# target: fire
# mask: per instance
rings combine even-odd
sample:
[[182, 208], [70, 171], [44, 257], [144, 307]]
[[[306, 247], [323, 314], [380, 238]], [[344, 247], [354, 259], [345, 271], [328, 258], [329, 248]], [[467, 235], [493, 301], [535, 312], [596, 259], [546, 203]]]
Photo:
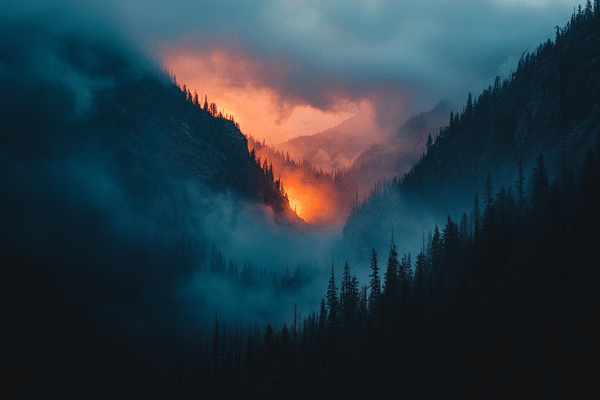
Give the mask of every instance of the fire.
[[320, 208], [321, 200], [318, 196], [312, 189], [304, 187], [296, 186], [292, 183], [284, 181], [284, 189], [288, 197], [291, 208], [294, 210], [299, 217], [308, 222], [312, 218], [313, 218]]
[[248, 141], [249, 149], [254, 151], [255, 157], [260, 158], [262, 163], [266, 159], [268, 164], [272, 164], [274, 176], [281, 181], [284, 191], [287, 195], [290, 207], [299, 217], [312, 225], [318, 226], [327, 225], [344, 217], [348, 213], [342, 198], [343, 196], [333, 181], [331, 176], [316, 173], [315, 167], [302, 166], [280, 153], [250, 137]]
[[334, 195], [327, 190], [318, 187], [306, 181], [296, 174], [285, 171], [281, 177], [284, 186], [284, 190], [288, 197], [291, 208], [295, 211], [298, 216], [307, 222], [315, 222], [319, 223], [328, 222], [336, 214], [335, 210], [336, 200]]
[[[284, 95], [287, 91], [276, 82], [285, 82], [285, 69], [273, 71], [270, 58], [268, 66], [263, 59], [251, 56], [235, 48], [213, 48], [202, 51], [193, 51], [173, 45], [168, 48], [164, 55], [165, 66], [175, 74], [179, 83], [185, 83], [192, 93], [197, 92], [202, 102], [207, 94], [209, 103], [215, 102], [219, 111], [234, 116], [244, 134], [264, 138], [274, 143], [284, 142], [300, 135], [308, 135], [323, 131], [335, 126], [356, 114], [360, 105], [342, 96], [335, 101], [335, 111], [318, 109], [304, 101]], [[271, 72], [265, 76], [265, 71]]]

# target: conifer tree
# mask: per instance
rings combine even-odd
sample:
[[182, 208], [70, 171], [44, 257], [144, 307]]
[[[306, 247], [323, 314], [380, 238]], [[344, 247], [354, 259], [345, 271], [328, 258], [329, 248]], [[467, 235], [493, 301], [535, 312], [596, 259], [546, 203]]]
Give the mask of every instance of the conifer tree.
[[458, 261], [456, 256], [458, 252], [459, 248], [458, 244], [459, 234], [459, 230], [457, 224], [448, 216], [446, 225], [443, 231], [442, 238], [443, 253], [444, 255], [443, 266], [450, 268], [454, 268], [456, 262]]
[[318, 332], [321, 337], [324, 335], [327, 325], [327, 318], [328, 320], [327, 312], [327, 308], [326, 303], [324, 297], [321, 302], [320, 307], [318, 318], [318, 327], [317, 325]]
[[493, 92], [494, 96], [495, 95], [499, 93], [500, 89], [500, 77], [498, 76], [497, 75], [494, 81]]
[[342, 283], [340, 291], [340, 303], [342, 310], [342, 312], [344, 315], [349, 304], [349, 299], [351, 288], [351, 279], [349, 267], [347, 261], [344, 267], [344, 271], [342, 279]]
[[586, 20], [592, 17], [593, 13], [592, 7], [591, 0], [587, 0], [586, 3], [585, 12], [585, 16]]
[[332, 267], [330, 279], [328, 284], [328, 288], [326, 296], [328, 309], [328, 324], [332, 330], [337, 328], [338, 312], [338, 304], [337, 287], [335, 282], [334, 267], [332, 260]]
[[518, 178], [516, 182], [517, 186], [518, 204], [519, 209], [522, 213], [523, 212], [525, 205], [524, 180], [525, 181], [523, 170], [522, 156], [519, 160], [518, 171]]
[[372, 273], [369, 275], [371, 279], [369, 287], [370, 287], [369, 302], [369, 310], [375, 310], [379, 305], [381, 294], [381, 286], [379, 274], [379, 268], [377, 262], [377, 257], [376, 253], [374, 249], [372, 249], [371, 268]]
[[415, 292], [417, 299], [417, 301], [422, 302], [424, 293], [425, 282], [426, 264], [426, 258], [424, 253], [424, 249], [423, 248], [417, 256], [415, 264], [415, 275], [414, 280]]
[[472, 96], [471, 92], [469, 92], [468, 95], [465, 113], [467, 123], [471, 121], [473, 114], [473, 108], [474, 110]]
[[426, 145], [426, 149], [428, 155], [430, 151], [430, 150], [433, 145], [433, 142], [431, 134], [429, 134], [427, 140]]
[[533, 171], [532, 180], [532, 205], [539, 209], [546, 205], [548, 199], [549, 189], [549, 180], [547, 171], [545, 165], [543, 155], [540, 153], [539, 157], [536, 160], [536, 166]]
[[390, 241], [390, 249], [388, 257], [388, 261], [386, 270], [384, 274], [384, 287], [383, 296], [385, 300], [386, 305], [389, 305], [395, 302], [397, 297], [398, 291], [398, 273], [399, 267], [398, 256], [392, 233], [392, 237]]

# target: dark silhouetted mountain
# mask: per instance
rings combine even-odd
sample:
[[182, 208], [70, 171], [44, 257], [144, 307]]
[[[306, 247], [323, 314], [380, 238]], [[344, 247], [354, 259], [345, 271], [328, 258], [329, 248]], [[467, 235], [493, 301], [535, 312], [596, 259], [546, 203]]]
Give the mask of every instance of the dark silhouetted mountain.
[[[199, 216], [213, 212], [216, 219], [233, 215], [250, 203], [258, 219], [269, 212], [260, 202], [282, 216], [291, 210], [275, 179], [250, 156], [245, 138], [233, 122], [202, 109], [164, 75], [125, 46], [107, 38], [41, 24], [0, 26], [0, 65], [0, 217], [0, 339], [11, 346], [2, 355], [5, 393], [29, 399], [48, 392], [70, 398], [106, 398], [138, 391], [143, 380], [147, 395], [157, 398], [168, 398], [158, 376], [170, 374], [171, 355], [183, 329], [195, 330], [199, 341], [203, 330], [195, 325], [208, 305], [202, 297], [191, 311], [177, 302], [180, 288], [201, 268], [207, 269], [203, 240], [208, 244], [216, 233], [210, 224], [202, 226]], [[237, 278], [237, 270], [231, 263], [226, 276]], [[133, 361], [137, 372], [125, 377]]]
[[364, 256], [368, 257], [370, 248], [385, 243], [391, 224], [401, 229], [406, 226], [406, 213], [439, 218], [462, 209], [472, 201], [472, 194], [482, 191], [488, 170], [493, 181], [511, 185], [517, 178], [518, 166], [520, 158], [526, 169], [530, 169], [539, 153], [544, 154], [551, 177], [565, 174], [569, 169], [576, 168], [583, 162], [587, 151], [594, 144], [600, 128], [600, 25], [597, 18], [575, 16], [563, 29], [559, 29], [556, 42], [549, 40], [531, 53], [524, 54], [512, 76], [503, 82], [499, 78], [478, 96], [471, 99], [460, 113], [452, 113], [449, 123], [439, 131], [421, 157], [403, 177], [397, 190], [386, 191], [389, 195], [366, 201], [363, 207], [348, 220], [344, 233], [348, 240], [363, 250]]

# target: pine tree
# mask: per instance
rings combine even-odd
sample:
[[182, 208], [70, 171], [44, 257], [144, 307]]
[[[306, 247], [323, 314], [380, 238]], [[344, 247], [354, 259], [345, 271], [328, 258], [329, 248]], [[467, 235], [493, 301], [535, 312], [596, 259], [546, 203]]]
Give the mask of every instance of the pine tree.
[[473, 114], [473, 104], [472, 95], [470, 91], [468, 94], [468, 95], [465, 113], [466, 117], [467, 123], [471, 121]]
[[415, 293], [418, 301], [421, 302], [423, 301], [425, 283], [426, 263], [426, 258], [424, 253], [424, 249], [423, 248], [417, 256], [415, 266], [415, 274], [414, 281]]
[[493, 92], [494, 96], [495, 95], [499, 93], [500, 89], [500, 77], [498, 76], [497, 75], [494, 81]]
[[431, 134], [429, 134], [427, 140], [426, 144], [426, 148], [427, 154], [429, 154], [431, 147], [432, 149], [433, 143], [433, 142]]
[[405, 253], [403, 256], [398, 268], [398, 288], [400, 292], [400, 298], [402, 306], [405, 310], [408, 306], [409, 295], [412, 277], [411, 261], [411, 257], [410, 253]]
[[443, 264], [452, 269], [457, 261], [456, 256], [459, 249], [458, 244], [459, 234], [459, 230], [457, 224], [453, 221], [449, 215], [447, 218], [447, 223], [443, 231], [442, 238], [442, 243], [444, 256], [444, 260]]
[[540, 153], [539, 157], [536, 159], [537, 163], [535, 168], [531, 179], [532, 185], [532, 205], [539, 210], [547, 204], [549, 192], [549, 180], [547, 171], [545, 165], [543, 155]]
[[522, 213], [523, 212], [525, 205], [524, 180], [525, 181], [523, 170], [522, 156], [519, 160], [518, 171], [518, 178], [516, 182], [517, 186], [518, 204], [519, 209]]
[[337, 287], [335, 282], [334, 267], [332, 260], [332, 266], [330, 279], [328, 284], [328, 288], [326, 296], [327, 301], [328, 313], [328, 325], [332, 331], [337, 328], [338, 314], [338, 306]]
[[372, 249], [371, 269], [372, 273], [368, 276], [371, 278], [369, 288], [370, 286], [369, 302], [368, 302], [370, 310], [374, 310], [378, 308], [381, 296], [381, 286], [379, 274], [379, 270], [377, 262], [377, 257], [376, 253], [374, 249]]
[[395, 243], [394, 244], [393, 233], [390, 242], [390, 249], [388, 257], [388, 261], [386, 271], [384, 274], [384, 287], [383, 296], [387, 305], [390, 305], [396, 301], [398, 292], [398, 273], [399, 267], [398, 256]]
[[343, 314], [346, 314], [346, 311], [349, 304], [349, 299], [351, 288], [351, 279], [349, 267], [347, 261], [344, 267], [344, 271], [342, 279], [342, 283], [340, 291], [340, 303]]

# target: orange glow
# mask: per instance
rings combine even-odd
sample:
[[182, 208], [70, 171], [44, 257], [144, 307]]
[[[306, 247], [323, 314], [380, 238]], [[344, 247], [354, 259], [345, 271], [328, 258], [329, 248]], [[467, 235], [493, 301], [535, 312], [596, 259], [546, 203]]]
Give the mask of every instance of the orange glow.
[[320, 219], [324, 219], [323, 210], [329, 202], [329, 200], [311, 186], [303, 183], [294, 179], [287, 178], [282, 177], [284, 188], [289, 200], [291, 208], [294, 210], [299, 217], [308, 222], [316, 218]]
[[[275, 178], [281, 180], [284, 190], [288, 197], [291, 210], [295, 211], [298, 216], [305, 221], [317, 225], [326, 225], [347, 215], [348, 202], [328, 177], [318, 179], [309, 171], [291, 163], [287, 163], [271, 149], [258, 143], [254, 148], [256, 157], [260, 157], [263, 162], [267, 158], [268, 164], [272, 164]], [[249, 147], [253, 145], [249, 141]]]
[[285, 79], [285, 71], [270, 71], [274, 68], [259, 59], [253, 59], [231, 49], [213, 49], [206, 53], [192, 53], [188, 50], [172, 47], [164, 55], [164, 66], [176, 75], [177, 82], [186, 85], [192, 93], [197, 92], [202, 102], [207, 94], [209, 103], [216, 102], [219, 111], [234, 116], [244, 134], [267, 140], [271, 144], [281, 143], [298, 136], [313, 134], [332, 127], [357, 114], [360, 104], [348, 101], [341, 97], [335, 101], [335, 110], [327, 112], [309, 106], [301, 99], [295, 99], [296, 103], [292, 104], [275, 90], [263, 83], [265, 75], [281, 74], [280, 79]]
[[[372, 101], [363, 98], [355, 101], [347, 100], [342, 88], [339, 93], [327, 94], [333, 105], [328, 111], [312, 108], [304, 99], [284, 96], [286, 76], [294, 67], [275, 59], [264, 60], [246, 55], [234, 48], [215, 48], [205, 51], [195, 52], [173, 46], [164, 53], [164, 66], [174, 74], [179, 84], [185, 84], [192, 94], [197, 93], [202, 104], [206, 95], [209, 103], [216, 103], [218, 111], [233, 116], [243, 133], [273, 146], [302, 135], [312, 135], [336, 126], [349, 119], [357, 141], [364, 141], [365, 146], [373, 142], [378, 133], [375, 127]], [[296, 166], [291, 166], [265, 149], [262, 154], [257, 148], [256, 157], [268, 158], [268, 162], [272, 163], [275, 179], [280, 178], [292, 209], [305, 221], [318, 225], [326, 225], [344, 218], [349, 212], [355, 192], [353, 188], [344, 192], [333, 183], [332, 179], [316, 179], [314, 175]], [[318, 168], [330, 171], [333, 166], [329, 160], [321, 161], [310, 158]], [[300, 162], [304, 156], [291, 147], [288, 152]], [[348, 167], [354, 159], [349, 158], [342, 166]]]

